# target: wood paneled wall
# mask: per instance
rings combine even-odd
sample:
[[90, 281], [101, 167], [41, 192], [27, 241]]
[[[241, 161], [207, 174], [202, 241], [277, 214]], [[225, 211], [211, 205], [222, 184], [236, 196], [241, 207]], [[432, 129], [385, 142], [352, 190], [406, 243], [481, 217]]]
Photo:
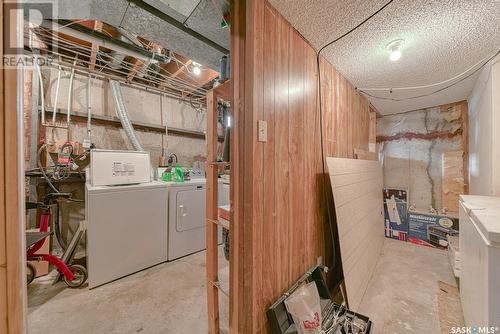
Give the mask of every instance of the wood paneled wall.
[[368, 100], [355, 90], [354, 86], [335, 69], [329, 62], [322, 58], [321, 63], [322, 93], [322, 103], [324, 115], [324, 124], [326, 128], [325, 137], [325, 150], [327, 156], [331, 156], [349, 158], [353, 158], [353, 149], [359, 149], [368, 150], [368, 146], [370, 133], [370, 110]]
[[[234, 114], [235, 120], [232, 187], [234, 192], [233, 229], [235, 242], [231, 248], [239, 253], [232, 272], [238, 275], [238, 283], [232, 285], [232, 330], [242, 333], [269, 333], [265, 311], [301, 275], [316, 263], [318, 256], [324, 256], [325, 242], [328, 238], [325, 223], [322, 184], [327, 178], [322, 173], [320, 142], [320, 118], [318, 101], [316, 52], [289, 23], [264, 0], [235, 1], [232, 33]], [[369, 130], [369, 102], [357, 93], [352, 85], [325, 60], [321, 59], [323, 122], [325, 155], [352, 158], [354, 148], [368, 150]], [[267, 142], [257, 142], [257, 120], [267, 121]]]

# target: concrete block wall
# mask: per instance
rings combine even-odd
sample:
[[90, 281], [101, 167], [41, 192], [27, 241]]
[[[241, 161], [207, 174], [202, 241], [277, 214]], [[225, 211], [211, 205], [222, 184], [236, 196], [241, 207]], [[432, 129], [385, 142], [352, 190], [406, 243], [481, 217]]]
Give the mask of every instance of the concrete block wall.
[[[199, 112], [189, 104], [153, 92], [122, 85], [122, 93], [127, 111], [131, 120], [161, 126], [166, 126], [202, 132], [206, 130], [206, 119], [205, 114]], [[159, 157], [163, 146], [167, 152], [177, 154], [181, 163], [185, 166], [190, 166], [193, 161], [204, 161], [206, 154], [205, 140], [171, 135], [167, 136], [157, 132], [150, 131], [136, 130], [139, 138], [145, 149], [150, 152], [153, 164], [157, 165]], [[130, 143], [124, 131], [119, 127], [108, 125], [92, 125], [92, 132], [91, 139], [97, 148], [124, 150], [133, 148]], [[116, 116], [115, 105], [108, 82], [100, 79], [92, 78], [91, 103], [92, 115], [109, 116]], [[73, 104], [72, 111], [87, 113], [87, 76], [76, 74], [73, 85]], [[57, 77], [57, 69], [44, 70], [45, 105], [51, 109], [54, 105]], [[77, 120], [73, 118], [70, 128], [71, 140], [82, 142], [86, 136], [86, 124], [84, 120]], [[67, 105], [69, 78], [69, 71], [65, 71], [61, 79], [57, 107], [66, 110]], [[53, 137], [57, 139], [66, 139], [66, 129], [56, 129]], [[46, 139], [52, 139], [52, 129], [46, 129]], [[46, 117], [51, 117], [49, 113]]]
[[[166, 126], [202, 132], [206, 131], [206, 118], [205, 113], [200, 113], [190, 105], [154, 92], [122, 86], [122, 94], [124, 98], [124, 102], [131, 120], [161, 126]], [[167, 135], [154, 131], [136, 130], [138, 137], [145, 149], [151, 153], [151, 160], [154, 166], [158, 165], [163, 146], [167, 153], [176, 153], [182, 166], [191, 166], [193, 161], [206, 161], [206, 143], [204, 139], [191, 138], [177, 135]], [[133, 149], [121, 125], [92, 124], [91, 140], [97, 148], [123, 150]], [[91, 96], [92, 115], [109, 116], [116, 116], [115, 105], [108, 82], [94, 78], [92, 81]], [[68, 241], [77, 229], [79, 221], [85, 220], [85, 207], [84, 203], [73, 202], [61, 204], [62, 235]], [[81, 113], [87, 113], [87, 76], [76, 74], [73, 85], [73, 111]], [[46, 107], [52, 110], [55, 98], [57, 77], [57, 69], [43, 69], [45, 100]], [[82, 142], [87, 136], [86, 119], [72, 117], [70, 127], [70, 140]], [[57, 107], [67, 111], [67, 104], [69, 80], [69, 70], [62, 75], [60, 85]], [[65, 140], [68, 132], [64, 129], [57, 129], [47, 128], [40, 133], [48, 140]], [[83, 199], [85, 195], [83, 182], [74, 184], [61, 185], [61, 191], [71, 191], [75, 198]], [[33, 220], [28, 222], [28, 226], [35, 226]], [[51, 113], [47, 113], [46, 118], [52, 118]], [[65, 123], [65, 118], [59, 118], [61, 123]]]

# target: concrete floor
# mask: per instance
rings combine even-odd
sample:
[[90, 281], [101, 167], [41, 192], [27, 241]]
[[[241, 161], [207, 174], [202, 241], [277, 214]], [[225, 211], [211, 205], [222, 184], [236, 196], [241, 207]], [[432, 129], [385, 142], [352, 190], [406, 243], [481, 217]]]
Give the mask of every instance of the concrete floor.
[[[446, 251], [426, 247], [389, 239], [385, 239], [382, 255], [379, 261], [360, 306], [359, 312], [370, 317], [375, 326], [374, 334], [392, 334], [413, 333], [440, 334], [440, 323], [438, 308], [439, 280], [453, 286], [457, 286]], [[461, 315], [456, 313], [457, 325], [461, 323], [460, 319]]]
[[[90, 290], [86, 287], [79, 289], [68, 289], [62, 281], [52, 287], [50, 277], [43, 277], [36, 280], [28, 287], [28, 334], [48, 333], [54, 334], [71, 332], [75, 333], [110, 334], [142, 333], [146, 334], [167, 333], [183, 334], [208, 333], [205, 273], [205, 251], [172, 262], [162, 264], [97, 288]], [[228, 324], [228, 297], [220, 293], [220, 306], [221, 328], [223, 332], [227, 332]], [[222, 251], [219, 250], [220, 280], [227, 289], [229, 266], [222, 256]]]
[[[173, 333], [177, 334], [208, 333], [206, 303], [205, 268], [205, 253], [201, 252], [173, 262], [160, 265], [92, 290], [86, 289], [69, 289], [61, 282], [51, 287], [49, 278], [36, 279], [29, 287], [28, 334], [48, 333], [55, 334], [68, 332], [97, 334], [128, 333]], [[374, 323], [375, 334], [425, 333], [429, 334], [440, 333], [438, 303], [439, 281], [457, 286], [445, 251], [434, 249], [393, 240], [386, 238], [381, 257], [361, 303], [359, 312], [370, 317]], [[222, 331], [227, 333], [228, 323], [228, 298], [220, 293]], [[222, 258], [222, 251], [219, 251], [220, 279], [227, 289], [229, 263]]]

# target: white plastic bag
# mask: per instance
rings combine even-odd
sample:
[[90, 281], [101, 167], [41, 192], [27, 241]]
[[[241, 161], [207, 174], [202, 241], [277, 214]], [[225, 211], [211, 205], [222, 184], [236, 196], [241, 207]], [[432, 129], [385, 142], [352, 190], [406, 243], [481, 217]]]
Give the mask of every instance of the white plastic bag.
[[293, 320], [297, 328], [299, 334], [322, 334], [321, 323], [321, 312], [320, 299], [315, 282], [311, 282], [300, 287], [289, 297], [284, 301], [288, 312], [292, 315]]

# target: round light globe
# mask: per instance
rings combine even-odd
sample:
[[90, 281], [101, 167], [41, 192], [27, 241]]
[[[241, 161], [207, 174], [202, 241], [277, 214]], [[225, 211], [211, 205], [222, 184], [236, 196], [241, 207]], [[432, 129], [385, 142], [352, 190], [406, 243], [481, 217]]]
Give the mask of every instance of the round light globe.
[[390, 54], [390, 60], [392, 61], [396, 61], [400, 59], [401, 57], [401, 51], [397, 49], [398, 50], [393, 50]]

